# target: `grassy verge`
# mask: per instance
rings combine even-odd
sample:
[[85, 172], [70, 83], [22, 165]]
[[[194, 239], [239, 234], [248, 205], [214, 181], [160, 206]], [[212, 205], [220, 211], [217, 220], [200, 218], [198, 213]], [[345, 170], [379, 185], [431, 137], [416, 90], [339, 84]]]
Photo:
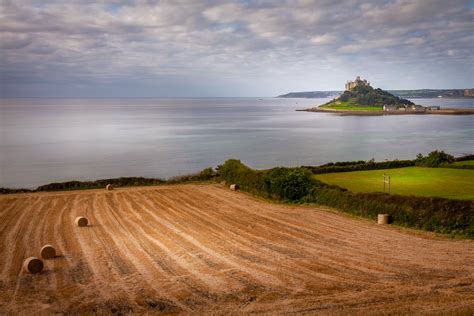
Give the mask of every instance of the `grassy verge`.
[[380, 162], [376, 162], [372, 160], [367, 161], [348, 161], [344, 162], [328, 163], [323, 165], [317, 166], [304, 166], [308, 169], [314, 174], [319, 174], [341, 172], [355, 171], [368, 170], [391, 169], [399, 168], [404, 167], [415, 166], [415, 160], [397, 160]]
[[364, 171], [330, 173], [315, 175], [314, 177], [323, 182], [345, 188], [353, 192], [383, 192], [383, 175], [385, 174], [391, 177], [391, 194], [424, 196], [429, 197], [440, 197], [454, 199], [461, 199], [474, 200], [474, 170], [468, 170], [443, 168], [405, 167], [407, 168], [388, 169]]
[[466, 161], [457, 161], [453, 163], [452, 164], [452, 165], [457, 166], [470, 166], [474, 167], [474, 160], [468, 160]]
[[168, 184], [174, 184], [194, 182], [203, 182], [216, 180], [216, 174], [212, 168], [206, 168], [199, 172], [194, 174], [187, 175], [176, 177], [166, 180], [155, 178], [133, 177], [125, 177], [108, 179], [104, 179], [92, 181], [71, 181], [59, 183], [52, 183], [40, 186], [37, 188], [32, 190], [28, 189], [18, 189], [0, 188], [0, 194], [23, 193], [32, 192], [55, 191], [81, 190], [105, 188], [106, 184], [111, 184], [115, 187], [151, 186], [153, 185]]
[[402, 226], [415, 228], [435, 232], [470, 238], [474, 238], [474, 201], [458, 200], [434, 197], [425, 197], [394, 195], [378, 193], [354, 193], [340, 187], [324, 183], [316, 179], [304, 168], [276, 168], [264, 171], [250, 169], [237, 160], [229, 160], [217, 169], [221, 178], [228, 183], [236, 183], [245, 191], [264, 197], [292, 203], [313, 203], [329, 206], [354, 215], [375, 219], [378, 213], [386, 213], [390, 214], [394, 224]]
[[382, 109], [381, 107], [361, 106], [322, 106], [319, 108], [328, 109], [338, 110], [353, 111], [382, 111]]
[[327, 109], [341, 110], [356, 111], [381, 111], [383, 110], [381, 106], [361, 106], [351, 102], [347, 101], [335, 101], [329, 104], [320, 106], [320, 108]]

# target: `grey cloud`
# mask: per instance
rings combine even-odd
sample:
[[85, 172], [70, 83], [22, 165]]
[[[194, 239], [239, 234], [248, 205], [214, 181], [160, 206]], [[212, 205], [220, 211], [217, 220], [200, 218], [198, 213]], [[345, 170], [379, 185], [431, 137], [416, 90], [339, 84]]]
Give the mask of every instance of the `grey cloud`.
[[2, 37], [0, 43], [0, 47], [7, 50], [10, 49], [20, 49], [24, 48], [30, 44], [31, 42], [31, 37], [27, 34], [19, 34], [15, 33], [3, 32]]
[[[430, 83], [434, 87], [474, 86], [473, 72], [474, 14], [465, 1], [453, 0], [448, 4], [442, 0], [422, 1], [325, 1], [321, 0], [255, 1], [78, 1], [71, 2], [51, 1], [40, 4], [33, 0], [3, 1], [0, 12], [1, 30], [0, 39], [1, 49], [0, 68], [3, 83], [8, 83], [8, 88], [2, 87], [2, 95], [16, 94], [24, 88], [25, 96], [31, 91], [46, 91], [48, 83], [54, 91], [54, 84], [81, 85], [81, 94], [86, 92], [88, 84], [95, 93], [98, 85], [107, 84], [107, 93], [113, 90], [113, 81], [120, 87], [132, 77], [135, 91], [163, 91], [159, 89], [153, 90], [153, 82], [166, 82], [167, 78], [173, 78], [174, 86], [204, 87], [203, 76], [210, 87], [226, 87], [215, 95], [238, 95], [249, 91], [243, 88], [253, 81], [266, 82], [260, 89], [262, 95], [274, 95], [283, 84], [296, 89], [337, 89], [347, 78], [359, 73], [369, 78], [373, 76], [380, 85], [394, 82], [384, 78], [380, 71], [386, 72], [386, 77], [404, 76]], [[174, 88], [175, 95], [181, 95], [184, 89]], [[30, 88], [36, 84], [43, 86], [43, 90]], [[436, 73], [444, 74], [436, 79], [432, 79]], [[192, 84], [192, 77], [201, 82]], [[441, 72], [440, 68], [448, 68], [452, 70]], [[402, 85], [389, 88], [408, 88]]]

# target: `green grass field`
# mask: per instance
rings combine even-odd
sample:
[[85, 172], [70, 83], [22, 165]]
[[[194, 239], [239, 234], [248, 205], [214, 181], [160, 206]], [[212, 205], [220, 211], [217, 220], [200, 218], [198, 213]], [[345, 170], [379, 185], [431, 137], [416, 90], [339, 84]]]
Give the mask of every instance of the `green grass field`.
[[383, 174], [389, 175], [391, 179], [391, 194], [423, 196], [434, 196], [455, 199], [474, 199], [474, 170], [441, 168], [407, 167], [404, 168], [377, 170], [334, 173], [315, 175], [315, 178], [326, 183], [337, 185], [341, 187], [346, 188], [353, 192], [383, 192]]
[[467, 161], [462, 161], [454, 162], [453, 165], [460, 166], [474, 166], [474, 160], [465, 160]]
[[368, 106], [365, 107], [361, 106], [322, 106], [322, 108], [332, 109], [339, 110], [361, 111], [382, 111], [382, 108], [378, 107], [374, 107]]
[[353, 103], [351, 103], [347, 101], [343, 102], [344, 101], [335, 101], [335, 102], [329, 105], [322, 105], [321, 108], [333, 109], [340, 110], [352, 110], [357, 111], [361, 110], [368, 111], [382, 111], [382, 107], [380, 106], [359, 106]]

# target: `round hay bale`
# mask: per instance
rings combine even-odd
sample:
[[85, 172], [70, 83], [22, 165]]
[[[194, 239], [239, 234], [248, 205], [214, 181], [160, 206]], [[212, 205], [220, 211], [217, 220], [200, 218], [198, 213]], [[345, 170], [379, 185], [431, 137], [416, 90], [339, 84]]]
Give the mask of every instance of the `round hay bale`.
[[30, 257], [26, 259], [25, 260], [23, 264], [23, 268], [25, 272], [34, 273], [38, 273], [42, 271], [44, 266], [42, 260], [36, 257]]
[[113, 190], [113, 185], [111, 184], [107, 184], [106, 186], [106, 190]]
[[234, 191], [238, 190], [239, 186], [236, 184], [231, 184], [230, 187], [230, 189]]
[[46, 245], [45, 245], [41, 248], [41, 252], [40, 253], [42, 258], [45, 259], [52, 259], [56, 257], [56, 253], [55, 249], [52, 245], [48, 244]]
[[390, 218], [391, 217], [387, 214], [378, 214], [378, 216], [377, 223], [380, 224], [389, 224]]
[[75, 219], [75, 221], [77, 226], [80, 227], [84, 227], [88, 225], [88, 221], [87, 218], [80, 216]]

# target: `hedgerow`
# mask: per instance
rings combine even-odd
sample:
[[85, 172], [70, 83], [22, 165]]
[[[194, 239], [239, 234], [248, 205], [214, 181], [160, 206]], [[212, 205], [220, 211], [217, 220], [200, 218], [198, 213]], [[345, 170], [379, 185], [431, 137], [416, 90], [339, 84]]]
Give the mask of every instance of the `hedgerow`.
[[411, 196], [391, 195], [379, 193], [353, 193], [347, 190], [333, 185], [329, 185], [311, 178], [309, 172], [303, 168], [278, 168], [262, 171], [254, 170], [244, 165], [238, 160], [228, 160], [222, 165], [218, 167], [219, 176], [228, 183], [238, 184], [242, 190], [261, 196], [290, 202], [311, 203], [333, 207], [352, 214], [373, 219], [380, 213], [387, 213], [391, 215], [393, 223], [397, 225], [421, 229], [429, 231], [462, 236], [474, 239], [474, 205], [473, 201], [454, 200], [442, 198], [434, 198]]

